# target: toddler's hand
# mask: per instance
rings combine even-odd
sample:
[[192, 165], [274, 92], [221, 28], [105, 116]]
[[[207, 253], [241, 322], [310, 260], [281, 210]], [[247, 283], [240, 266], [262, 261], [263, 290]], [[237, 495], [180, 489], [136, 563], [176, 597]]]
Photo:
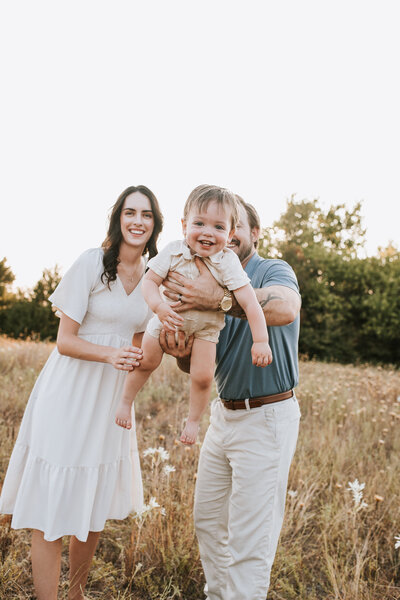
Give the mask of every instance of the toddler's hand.
[[183, 444], [190, 445], [194, 444], [197, 438], [199, 427], [199, 421], [190, 421], [188, 420], [180, 437], [180, 440]]
[[252, 346], [251, 352], [252, 356], [252, 362], [255, 366], [264, 367], [270, 364], [273, 360], [271, 349], [268, 342], [255, 342]]
[[179, 315], [171, 308], [169, 304], [165, 302], [161, 302], [156, 309], [156, 314], [166, 330], [175, 332], [183, 323], [184, 321], [183, 317]]

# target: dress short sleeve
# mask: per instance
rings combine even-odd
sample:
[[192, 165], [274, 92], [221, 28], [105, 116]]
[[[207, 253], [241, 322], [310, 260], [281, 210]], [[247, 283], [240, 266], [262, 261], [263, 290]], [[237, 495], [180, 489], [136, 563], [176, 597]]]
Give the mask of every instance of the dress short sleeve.
[[230, 290], [236, 290], [250, 283], [250, 280], [243, 268], [237, 255], [231, 249], [224, 249], [224, 253], [221, 262], [221, 273], [224, 285]]
[[103, 251], [100, 247], [88, 250], [81, 254], [65, 274], [54, 292], [50, 295], [49, 300], [56, 309], [56, 315], [61, 316], [60, 311], [81, 325], [87, 311], [88, 306], [89, 296], [95, 285], [101, 275], [103, 268]]

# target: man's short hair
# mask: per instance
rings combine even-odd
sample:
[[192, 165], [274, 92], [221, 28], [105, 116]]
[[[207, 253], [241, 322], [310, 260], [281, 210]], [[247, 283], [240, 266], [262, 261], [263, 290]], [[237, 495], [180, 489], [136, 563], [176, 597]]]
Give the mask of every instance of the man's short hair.
[[[235, 194], [236, 200], [245, 208], [247, 215], [249, 225], [251, 230], [252, 229], [256, 228], [261, 231], [261, 227], [259, 215], [253, 205], [247, 203], [237, 194]], [[254, 247], [257, 249], [258, 248], [259, 240], [257, 239], [254, 243]]]

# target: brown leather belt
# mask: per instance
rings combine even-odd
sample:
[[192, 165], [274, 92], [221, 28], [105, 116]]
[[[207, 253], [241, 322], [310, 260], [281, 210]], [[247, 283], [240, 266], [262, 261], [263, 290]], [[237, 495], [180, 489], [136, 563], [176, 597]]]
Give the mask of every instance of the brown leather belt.
[[266, 396], [262, 396], [254, 398], [250, 398], [245, 400], [225, 399], [220, 398], [222, 402], [226, 408], [234, 410], [241, 409], [249, 409], [259, 407], [263, 405], [282, 401], [287, 399], [293, 397], [294, 393], [293, 389], [285, 392], [274, 394]]

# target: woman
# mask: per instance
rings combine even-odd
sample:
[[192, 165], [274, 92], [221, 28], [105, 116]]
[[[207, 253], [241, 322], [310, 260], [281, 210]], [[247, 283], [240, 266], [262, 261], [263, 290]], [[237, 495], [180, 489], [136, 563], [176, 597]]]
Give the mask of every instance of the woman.
[[139, 365], [142, 355], [140, 347], [142, 334], [151, 315], [141, 293], [141, 283], [145, 268], [144, 254], [148, 252], [150, 258], [157, 254], [156, 243], [162, 227], [162, 216], [155, 195], [144, 186], [126, 188], [113, 207], [107, 236], [101, 248], [92, 249], [83, 253], [66, 274], [50, 299], [60, 317], [57, 345], [40, 374], [31, 394], [12, 455], [0, 498], [0, 512], [12, 514], [12, 528], [32, 528], [32, 565], [34, 584], [38, 600], [56, 600], [60, 572], [62, 536], [70, 534], [70, 583], [69, 600], [81, 599], [99, 537], [107, 518], [123, 519], [133, 510], [140, 510], [143, 502], [141, 476], [135, 434], [119, 427], [114, 423], [116, 407], [122, 392], [125, 372]]

